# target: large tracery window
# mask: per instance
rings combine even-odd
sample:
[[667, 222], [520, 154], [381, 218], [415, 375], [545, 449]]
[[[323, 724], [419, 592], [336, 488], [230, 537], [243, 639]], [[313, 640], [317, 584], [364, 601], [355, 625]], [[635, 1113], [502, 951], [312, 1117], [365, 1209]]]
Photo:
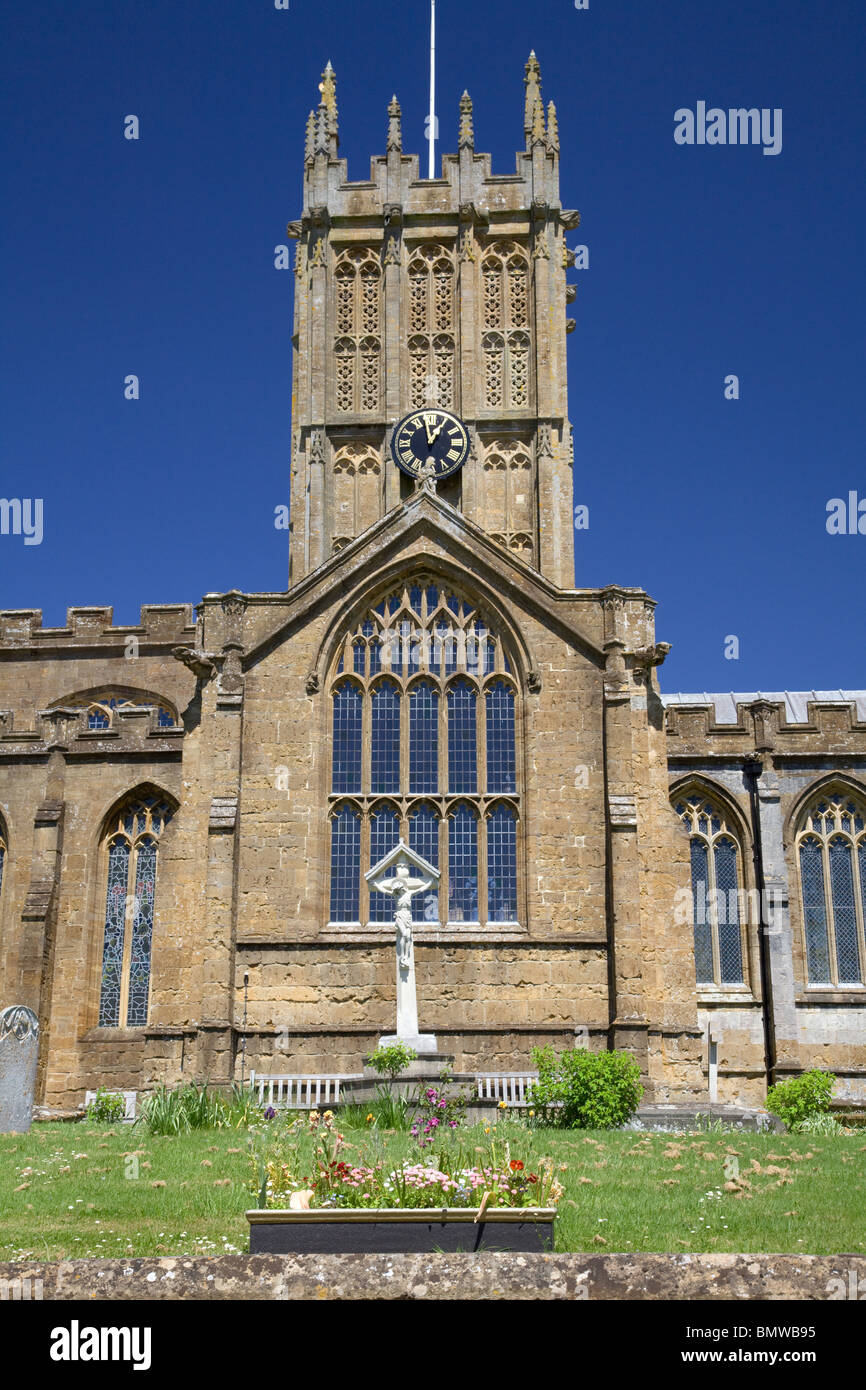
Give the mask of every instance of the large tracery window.
[[519, 793], [516, 727], [519, 697], [512, 666], [502, 642], [476, 605], [434, 579], [422, 577], [380, 599], [346, 634], [335, 657], [330, 683], [332, 732], [330, 920], [332, 924], [385, 924], [393, 920], [393, 903], [369, 888], [363, 875], [402, 839], [442, 873], [437, 889], [413, 899], [413, 916], [418, 923], [517, 925]]
[[159, 838], [174, 809], [167, 799], [154, 795], [132, 797], [112, 816], [106, 837], [108, 867], [99, 1015], [99, 1027], [138, 1027], [147, 1024], [149, 998], [153, 920]]
[[843, 789], [816, 797], [802, 818], [796, 839], [801, 885], [808, 983], [837, 986], [863, 984], [863, 965], [866, 954], [864, 927], [866, 920], [866, 811], [860, 800]]
[[696, 980], [699, 985], [717, 986], [744, 984], [741, 909], [743, 903], [738, 840], [727, 823], [724, 812], [717, 803], [698, 791], [677, 802], [675, 810], [690, 832], [691, 869], [694, 917]]

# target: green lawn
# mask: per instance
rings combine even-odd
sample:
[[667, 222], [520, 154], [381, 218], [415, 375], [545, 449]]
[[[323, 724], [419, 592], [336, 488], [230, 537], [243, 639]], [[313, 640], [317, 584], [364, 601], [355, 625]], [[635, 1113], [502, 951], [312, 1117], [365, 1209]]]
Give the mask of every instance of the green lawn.
[[[866, 1251], [866, 1133], [836, 1138], [759, 1134], [647, 1135], [631, 1132], [547, 1131], [532, 1132], [533, 1153], [551, 1155], [564, 1170], [557, 1173], [565, 1188], [557, 1222], [558, 1250], [858, 1253]], [[249, 1229], [242, 1213], [255, 1202], [249, 1189], [250, 1169], [245, 1131], [199, 1131], [185, 1137], [153, 1138], [140, 1127], [79, 1124], [36, 1124], [29, 1135], [0, 1135], [0, 1260], [87, 1256], [206, 1255], [247, 1250]], [[417, 1150], [405, 1134], [379, 1137], [395, 1160]], [[527, 1136], [519, 1126], [508, 1121], [499, 1131], [517, 1157]], [[460, 1132], [463, 1145], [484, 1144], [490, 1137], [480, 1128]], [[369, 1136], [348, 1130], [346, 1142], [363, 1147]], [[138, 1177], [128, 1155], [137, 1149]]]

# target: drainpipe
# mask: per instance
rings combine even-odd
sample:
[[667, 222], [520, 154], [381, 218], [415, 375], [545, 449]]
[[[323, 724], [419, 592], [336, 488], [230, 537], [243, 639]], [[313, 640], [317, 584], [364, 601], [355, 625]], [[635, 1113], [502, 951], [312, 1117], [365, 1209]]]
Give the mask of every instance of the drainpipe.
[[753, 863], [755, 880], [759, 895], [759, 960], [761, 985], [765, 1067], [767, 1086], [775, 1085], [776, 1050], [771, 969], [770, 965], [768, 923], [766, 917], [766, 899], [759, 797], [758, 792], [758, 779], [764, 770], [762, 761], [756, 756], [745, 759], [743, 771], [749, 797], [753, 847]]

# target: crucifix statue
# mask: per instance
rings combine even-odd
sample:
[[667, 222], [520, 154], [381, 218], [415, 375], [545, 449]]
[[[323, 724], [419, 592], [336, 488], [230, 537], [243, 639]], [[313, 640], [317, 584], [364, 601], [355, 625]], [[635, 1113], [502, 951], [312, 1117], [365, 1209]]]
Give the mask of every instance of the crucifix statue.
[[419, 1034], [412, 922], [412, 899], [417, 893], [429, 891], [438, 881], [440, 872], [401, 841], [365, 875], [372, 889], [392, 897], [395, 905], [394, 915], [397, 993], [397, 1034], [380, 1038], [380, 1046], [399, 1040], [419, 1053], [435, 1052], [437, 1048], [435, 1036]]

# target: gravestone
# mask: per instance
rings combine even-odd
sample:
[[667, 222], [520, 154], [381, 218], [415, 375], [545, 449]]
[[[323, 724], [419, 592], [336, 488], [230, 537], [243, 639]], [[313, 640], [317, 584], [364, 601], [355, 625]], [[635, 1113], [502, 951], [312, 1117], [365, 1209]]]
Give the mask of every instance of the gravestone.
[[0, 1133], [28, 1132], [31, 1124], [37, 1064], [39, 1027], [37, 1017], [30, 1008], [19, 1005], [6, 1007], [0, 1014]]

